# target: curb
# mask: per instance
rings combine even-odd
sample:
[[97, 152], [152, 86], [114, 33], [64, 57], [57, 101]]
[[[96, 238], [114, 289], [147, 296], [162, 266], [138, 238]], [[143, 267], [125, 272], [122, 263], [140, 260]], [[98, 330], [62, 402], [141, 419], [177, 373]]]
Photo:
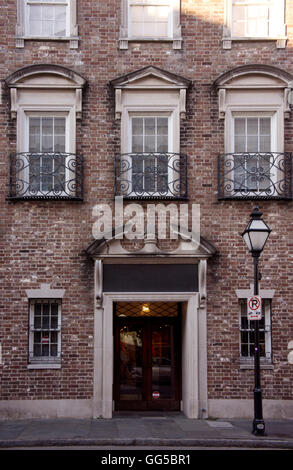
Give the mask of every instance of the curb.
[[35, 440], [27, 440], [23, 439], [15, 440], [0, 440], [0, 448], [25, 447], [54, 447], [77, 446], [129, 446], [136, 447], [140, 446], [145, 447], [161, 447], [165, 446], [172, 447], [190, 447], [243, 448], [247, 448], [286, 449], [293, 449], [293, 440], [266, 439], [262, 438], [258, 439], [155, 439], [151, 438], [107, 439], [97, 439], [91, 438], [82, 440], [78, 439], [57, 439]]

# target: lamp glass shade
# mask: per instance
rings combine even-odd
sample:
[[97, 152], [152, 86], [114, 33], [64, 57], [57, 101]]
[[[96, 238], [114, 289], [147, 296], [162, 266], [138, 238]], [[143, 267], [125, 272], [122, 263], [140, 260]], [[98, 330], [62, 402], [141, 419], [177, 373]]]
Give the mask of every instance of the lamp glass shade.
[[267, 225], [262, 219], [252, 219], [249, 223], [242, 235], [243, 239], [247, 246], [250, 252], [261, 252], [263, 249], [271, 231], [271, 230]]

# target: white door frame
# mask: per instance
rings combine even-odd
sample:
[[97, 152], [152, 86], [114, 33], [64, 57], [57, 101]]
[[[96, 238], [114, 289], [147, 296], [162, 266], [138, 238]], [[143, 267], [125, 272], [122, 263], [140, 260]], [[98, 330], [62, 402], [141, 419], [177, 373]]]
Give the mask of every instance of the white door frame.
[[95, 318], [94, 333], [95, 337], [94, 360], [94, 381], [93, 418], [112, 418], [113, 404], [113, 384], [114, 378], [113, 371], [114, 349], [113, 326], [113, 303], [120, 301], [167, 301], [183, 302], [187, 308], [183, 308], [182, 337], [182, 410], [188, 418], [201, 418], [206, 417], [207, 403], [207, 364], [206, 355], [207, 351], [206, 342], [206, 314], [205, 303], [200, 302], [200, 293], [196, 292], [192, 293], [154, 293], [142, 292], [117, 293], [105, 293], [101, 296], [95, 294]]

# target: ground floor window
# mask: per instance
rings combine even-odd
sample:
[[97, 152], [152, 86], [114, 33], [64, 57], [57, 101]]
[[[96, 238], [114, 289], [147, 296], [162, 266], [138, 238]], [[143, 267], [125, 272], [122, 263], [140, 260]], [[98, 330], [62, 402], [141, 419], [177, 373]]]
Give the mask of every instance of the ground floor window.
[[44, 364], [60, 363], [61, 357], [61, 299], [31, 299], [30, 302], [29, 325], [29, 363]]
[[[240, 317], [240, 360], [245, 363], [253, 360], [254, 354], [254, 322], [247, 319], [247, 299], [241, 299], [240, 304], [240, 308], [241, 312]], [[262, 317], [259, 321], [259, 332], [260, 354], [261, 362], [272, 363], [271, 331], [271, 299], [262, 299]]]

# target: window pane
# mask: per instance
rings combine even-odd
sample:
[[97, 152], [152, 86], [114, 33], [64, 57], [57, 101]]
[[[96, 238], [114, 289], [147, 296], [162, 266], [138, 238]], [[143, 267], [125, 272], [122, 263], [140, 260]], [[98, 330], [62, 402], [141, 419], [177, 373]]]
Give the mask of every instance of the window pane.
[[38, 357], [41, 356], [41, 345], [39, 344], [34, 344], [33, 353], [34, 357]]
[[235, 118], [235, 135], [239, 136], [240, 135], [244, 136], [246, 133], [246, 122], [245, 118]]
[[157, 151], [160, 152], [168, 152], [168, 136], [158, 136], [157, 139]]
[[157, 134], [160, 135], [168, 135], [168, 118], [157, 118]]
[[247, 134], [250, 135], [254, 135], [254, 136], [258, 135], [258, 118], [247, 118]]
[[43, 135], [42, 138], [42, 152], [53, 152], [53, 135], [47, 136]]
[[58, 339], [58, 333], [56, 332], [51, 332], [50, 335], [50, 341], [52, 344], [56, 344]]
[[245, 152], [246, 150], [246, 140], [245, 136], [235, 136], [235, 139], [234, 150], [236, 153]]
[[260, 136], [259, 143], [259, 151], [262, 152], [270, 152], [271, 150], [271, 141], [270, 136]]
[[42, 356], [49, 356], [49, 344], [42, 344]]
[[133, 136], [132, 139], [132, 152], [136, 153], [140, 152], [143, 152], [143, 136]]
[[262, 135], [266, 135], [270, 136], [271, 126], [271, 119], [269, 118], [260, 118], [260, 134]]
[[53, 329], [57, 329], [58, 325], [58, 316], [52, 316], [51, 319], [51, 328]]
[[256, 136], [248, 136], [247, 139], [247, 152], [249, 152], [253, 153], [258, 152], [258, 137]]
[[43, 20], [49, 20], [53, 21], [54, 19], [54, 11], [55, 7], [53, 6], [43, 6], [42, 9], [42, 14]]
[[37, 118], [31, 117], [30, 116], [29, 123], [29, 131], [30, 135], [40, 135], [40, 118], [36, 117]]
[[56, 20], [61, 22], [62, 21], [65, 25], [66, 17], [66, 6], [58, 5], [60, 6], [55, 6], [55, 18]]
[[43, 135], [53, 135], [53, 118], [49, 117], [48, 118], [46, 117], [47, 118], [42, 118], [42, 131]]
[[42, 16], [42, 6], [32, 5], [31, 5], [29, 9], [29, 14], [30, 20], [41, 20]]
[[32, 153], [36, 152], [40, 152], [40, 136], [36, 135], [30, 135], [29, 138], [29, 152], [33, 152]]
[[62, 22], [56, 21], [55, 24], [55, 34], [53, 34], [57, 37], [62, 37], [66, 35], [66, 31], [65, 24], [62, 20]]
[[146, 136], [145, 139], [145, 152], [155, 152], [156, 150], [156, 140], [155, 136]]
[[131, 9], [131, 17], [134, 22], [141, 22], [143, 21], [143, 17], [144, 7], [142, 6], [132, 6]]
[[143, 118], [132, 118], [132, 135], [143, 135]]
[[154, 118], [145, 118], [145, 134], [148, 135], [155, 135], [156, 131], [156, 119]]
[[56, 136], [54, 140], [55, 140], [54, 145], [54, 151], [57, 152], [65, 152], [65, 136]]
[[58, 304], [56, 303], [52, 303], [51, 306], [51, 315], [58, 315]]
[[40, 118], [30, 118], [29, 121], [29, 152], [40, 152]]
[[34, 328], [36, 329], [40, 329], [41, 327], [41, 316], [35, 316], [34, 321]]

